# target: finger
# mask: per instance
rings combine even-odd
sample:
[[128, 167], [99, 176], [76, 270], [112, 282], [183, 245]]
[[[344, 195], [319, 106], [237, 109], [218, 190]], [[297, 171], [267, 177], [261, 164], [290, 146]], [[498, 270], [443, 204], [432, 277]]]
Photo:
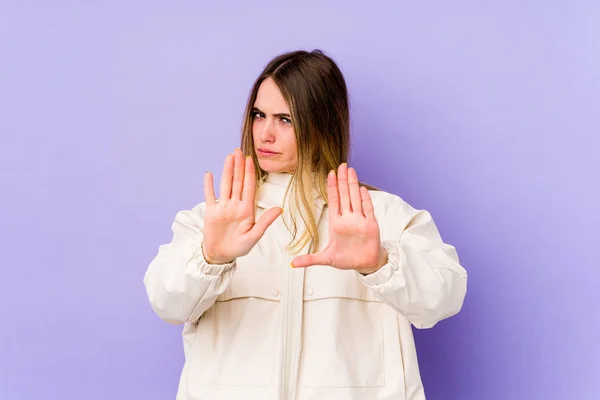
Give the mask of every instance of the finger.
[[339, 167], [338, 172], [338, 178], [337, 182], [341, 209], [341, 214], [348, 213], [352, 211], [350, 201], [348, 182], [348, 169], [346, 163], [342, 163]]
[[220, 193], [220, 202], [228, 201], [231, 195], [231, 191], [233, 172], [233, 156], [234, 155], [230, 154], [226, 157], [221, 178]]
[[205, 200], [207, 204], [214, 204], [216, 200], [215, 197], [213, 182], [213, 178], [212, 173], [208, 172], [206, 172], [204, 176], [204, 194]]
[[315, 253], [311, 254], [303, 255], [294, 258], [291, 264], [292, 268], [304, 268], [316, 265], [328, 265], [329, 262], [322, 253]]
[[245, 168], [243, 186], [242, 200], [252, 202], [252, 205], [254, 205], [254, 201], [256, 186], [256, 178], [255, 171], [254, 162], [250, 155], [245, 158]]
[[241, 200], [243, 182], [244, 178], [244, 157], [242, 152], [239, 148], [234, 151], [234, 165], [233, 178], [232, 195], [232, 199]]
[[371, 197], [367, 189], [363, 185], [360, 189], [362, 204], [362, 209], [364, 214], [367, 219], [376, 219], [375, 217], [374, 208]]
[[263, 213], [263, 214], [255, 224], [251, 230], [251, 233], [254, 239], [257, 241], [263, 236], [267, 228], [274, 222], [277, 217], [283, 213], [283, 209], [279, 207], [274, 207]]
[[336, 173], [332, 169], [328, 175], [327, 182], [328, 206], [330, 215], [339, 216], [339, 195], [337, 185]]
[[356, 172], [354, 168], [348, 168], [348, 183], [350, 194], [351, 207], [354, 213], [358, 213], [362, 215], [363, 211], [362, 210], [362, 202], [361, 198], [360, 189]]

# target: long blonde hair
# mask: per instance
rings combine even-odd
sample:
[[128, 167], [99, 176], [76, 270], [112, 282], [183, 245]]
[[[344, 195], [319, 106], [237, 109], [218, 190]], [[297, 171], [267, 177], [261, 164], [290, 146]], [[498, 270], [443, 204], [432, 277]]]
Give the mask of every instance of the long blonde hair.
[[[288, 227], [292, 234], [291, 250], [298, 251], [309, 243], [311, 251], [319, 248], [318, 224], [313, 195], [313, 187], [327, 202], [327, 173], [348, 160], [350, 145], [350, 129], [349, 106], [347, 87], [342, 73], [334, 61], [319, 50], [308, 51], [295, 51], [281, 54], [270, 61], [256, 80], [250, 92], [245, 111], [241, 142], [242, 151], [253, 158], [259, 184], [266, 178], [267, 173], [260, 168], [254, 145], [252, 131], [252, 111], [260, 85], [267, 78], [272, 78], [288, 104], [295, 133], [298, 151], [298, 165], [292, 173], [292, 180], [297, 183], [292, 194], [298, 209], [291, 213], [292, 226]], [[297, 238], [298, 230], [297, 215], [301, 218], [306, 228], [301, 236]]]

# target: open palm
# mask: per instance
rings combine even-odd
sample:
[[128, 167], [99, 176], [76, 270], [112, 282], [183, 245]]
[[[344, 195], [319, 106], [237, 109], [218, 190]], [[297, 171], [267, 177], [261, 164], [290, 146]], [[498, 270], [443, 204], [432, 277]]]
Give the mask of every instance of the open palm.
[[329, 212], [329, 242], [325, 248], [316, 253], [296, 257], [291, 264], [295, 267], [308, 267], [312, 265], [326, 265], [340, 269], [352, 269], [362, 272], [371, 272], [377, 269], [382, 263], [384, 256], [380, 241], [379, 226], [375, 218], [373, 206], [368, 190], [360, 186], [355, 170], [343, 164], [339, 167], [337, 177], [335, 171], [331, 171], [328, 176], [327, 185]]

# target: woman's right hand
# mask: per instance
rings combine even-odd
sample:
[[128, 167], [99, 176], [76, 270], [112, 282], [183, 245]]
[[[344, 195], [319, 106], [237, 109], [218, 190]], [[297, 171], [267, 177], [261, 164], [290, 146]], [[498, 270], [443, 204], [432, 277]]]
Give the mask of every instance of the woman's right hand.
[[264, 234], [266, 230], [283, 211], [280, 207], [275, 207], [268, 210], [255, 223], [255, 203], [256, 181], [255, 169], [253, 161], [250, 157], [244, 158], [241, 149], [236, 149], [233, 154], [229, 154], [225, 160], [220, 186], [220, 196], [217, 202], [214, 190], [213, 177], [210, 171], [206, 173], [204, 179], [204, 188], [206, 207], [204, 218], [204, 239], [202, 246], [205, 259], [209, 264], [225, 264], [248, 253]]

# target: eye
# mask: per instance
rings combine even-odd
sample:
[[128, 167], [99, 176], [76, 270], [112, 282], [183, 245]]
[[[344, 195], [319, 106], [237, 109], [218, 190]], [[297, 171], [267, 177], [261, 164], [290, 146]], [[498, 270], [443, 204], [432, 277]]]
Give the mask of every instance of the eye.
[[255, 119], [264, 118], [264, 114], [258, 111], [253, 111], [251, 114], [252, 119]]
[[290, 119], [285, 117], [281, 117], [280, 119], [283, 123], [287, 125], [291, 125], [292, 123]]

